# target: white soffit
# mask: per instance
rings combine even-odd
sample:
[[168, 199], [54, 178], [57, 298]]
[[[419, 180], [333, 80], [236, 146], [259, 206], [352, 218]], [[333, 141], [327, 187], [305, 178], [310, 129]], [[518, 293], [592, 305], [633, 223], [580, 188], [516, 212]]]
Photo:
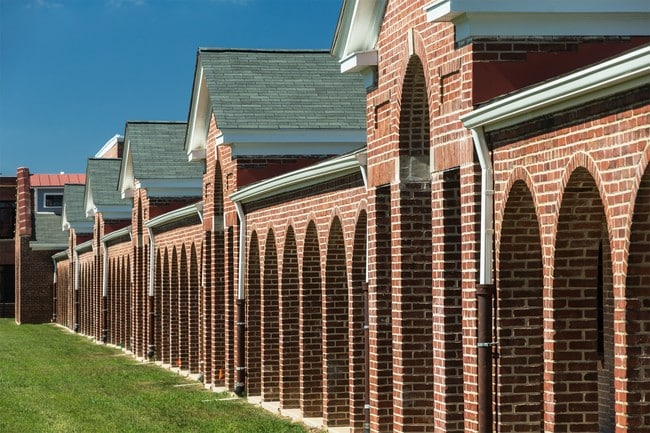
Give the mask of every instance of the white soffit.
[[357, 52], [350, 54], [347, 58], [340, 60], [341, 73], [351, 72], [359, 72], [371, 66], [378, 66], [378, 54], [376, 50], [371, 51]]
[[204, 73], [203, 67], [199, 65], [196, 73], [195, 86], [193, 90], [192, 104], [189, 118], [187, 135], [186, 136], [185, 148], [189, 161], [193, 161], [205, 159], [205, 151], [211, 113], [210, 98]]
[[424, 7], [428, 22], [454, 22], [457, 42], [474, 37], [517, 36], [638, 36], [650, 34], [650, 2], [646, 0], [556, 0], [530, 1], [526, 0], [439, 0]]
[[288, 130], [268, 129], [222, 129], [220, 134], [216, 139], [216, 145], [229, 145], [232, 149], [232, 156], [273, 155], [330, 155], [348, 153], [366, 145], [366, 129], [292, 129]]
[[346, 59], [354, 53], [360, 53], [375, 50], [378, 37], [382, 22], [387, 0], [346, 0], [343, 4], [337, 26], [331, 51], [334, 56], [340, 59]]
[[601, 98], [633, 88], [650, 84], [650, 46], [645, 46], [617, 57], [539, 85], [524, 90], [482, 106], [468, 114], [461, 117], [464, 126], [470, 129], [482, 127], [486, 130], [493, 130], [505, 127], [546, 114], [581, 104], [590, 100]]

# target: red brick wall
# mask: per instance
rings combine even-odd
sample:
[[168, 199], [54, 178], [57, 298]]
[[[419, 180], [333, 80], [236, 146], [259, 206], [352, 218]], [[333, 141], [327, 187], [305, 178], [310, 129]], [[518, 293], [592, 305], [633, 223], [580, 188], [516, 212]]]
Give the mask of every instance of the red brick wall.
[[[497, 403], [503, 430], [526, 427], [531, 431], [539, 431], [541, 422], [550, 431], [561, 429], [592, 431], [616, 429], [620, 431], [645, 431], [647, 408], [640, 385], [644, 374], [641, 360], [648, 347], [642, 340], [650, 319], [639, 314], [644, 297], [639, 289], [649, 268], [644, 240], [648, 235], [646, 200], [647, 164], [650, 147], [648, 95], [650, 90], [646, 87], [558, 113], [545, 119], [536, 119], [488, 135], [495, 164], [495, 219], [498, 279], [500, 353]], [[525, 401], [525, 410], [513, 404]], [[614, 353], [628, 356], [614, 358]]]

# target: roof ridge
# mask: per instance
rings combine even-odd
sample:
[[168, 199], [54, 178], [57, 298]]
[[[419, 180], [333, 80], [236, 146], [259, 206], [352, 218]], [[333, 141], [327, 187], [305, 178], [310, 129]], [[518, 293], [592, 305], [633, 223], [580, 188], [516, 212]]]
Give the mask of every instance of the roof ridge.
[[126, 124], [187, 124], [187, 121], [175, 120], [127, 120]]
[[262, 49], [240, 48], [231, 48], [209, 47], [199, 47], [197, 51], [202, 52], [226, 53], [230, 52], [235, 53], [267, 53], [271, 54], [276, 53], [307, 54], [330, 54], [330, 51], [325, 49]]

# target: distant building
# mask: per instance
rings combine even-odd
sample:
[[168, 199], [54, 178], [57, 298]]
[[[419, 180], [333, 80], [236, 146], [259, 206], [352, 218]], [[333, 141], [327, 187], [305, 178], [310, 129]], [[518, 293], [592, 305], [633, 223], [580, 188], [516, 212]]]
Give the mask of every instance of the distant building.
[[14, 276], [14, 238], [16, 211], [16, 177], [0, 177], [0, 318], [10, 317], [14, 317], [14, 301], [15, 297]]
[[17, 323], [39, 323], [51, 321], [52, 315], [52, 283], [53, 268], [52, 254], [68, 248], [68, 233], [63, 231], [61, 217], [63, 202], [64, 184], [69, 183], [82, 183], [86, 180], [84, 174], [38, 174], [30, 175], [28, 168], [20, 167], [17, 172], [16, 183], [16, 193], [17, 199], [14, 246], [15, 256], [14, 270], [15, 284], [15, 318]]

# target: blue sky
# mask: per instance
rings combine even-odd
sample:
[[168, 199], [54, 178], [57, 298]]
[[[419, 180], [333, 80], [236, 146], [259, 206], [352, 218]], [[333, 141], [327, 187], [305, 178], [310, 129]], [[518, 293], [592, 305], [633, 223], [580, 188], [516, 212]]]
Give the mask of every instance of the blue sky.
[[107, 140], [116, 134], [123, 134], [126, 120], [187, 120], [197, 47], [250, 48], [291, 48], [330, 49], [342, 0], [0, 0], [0, 176], [15, 176], [17, 166], [27, 166], [32, 173], [85, 172], [87, 158], [92, 157]]

